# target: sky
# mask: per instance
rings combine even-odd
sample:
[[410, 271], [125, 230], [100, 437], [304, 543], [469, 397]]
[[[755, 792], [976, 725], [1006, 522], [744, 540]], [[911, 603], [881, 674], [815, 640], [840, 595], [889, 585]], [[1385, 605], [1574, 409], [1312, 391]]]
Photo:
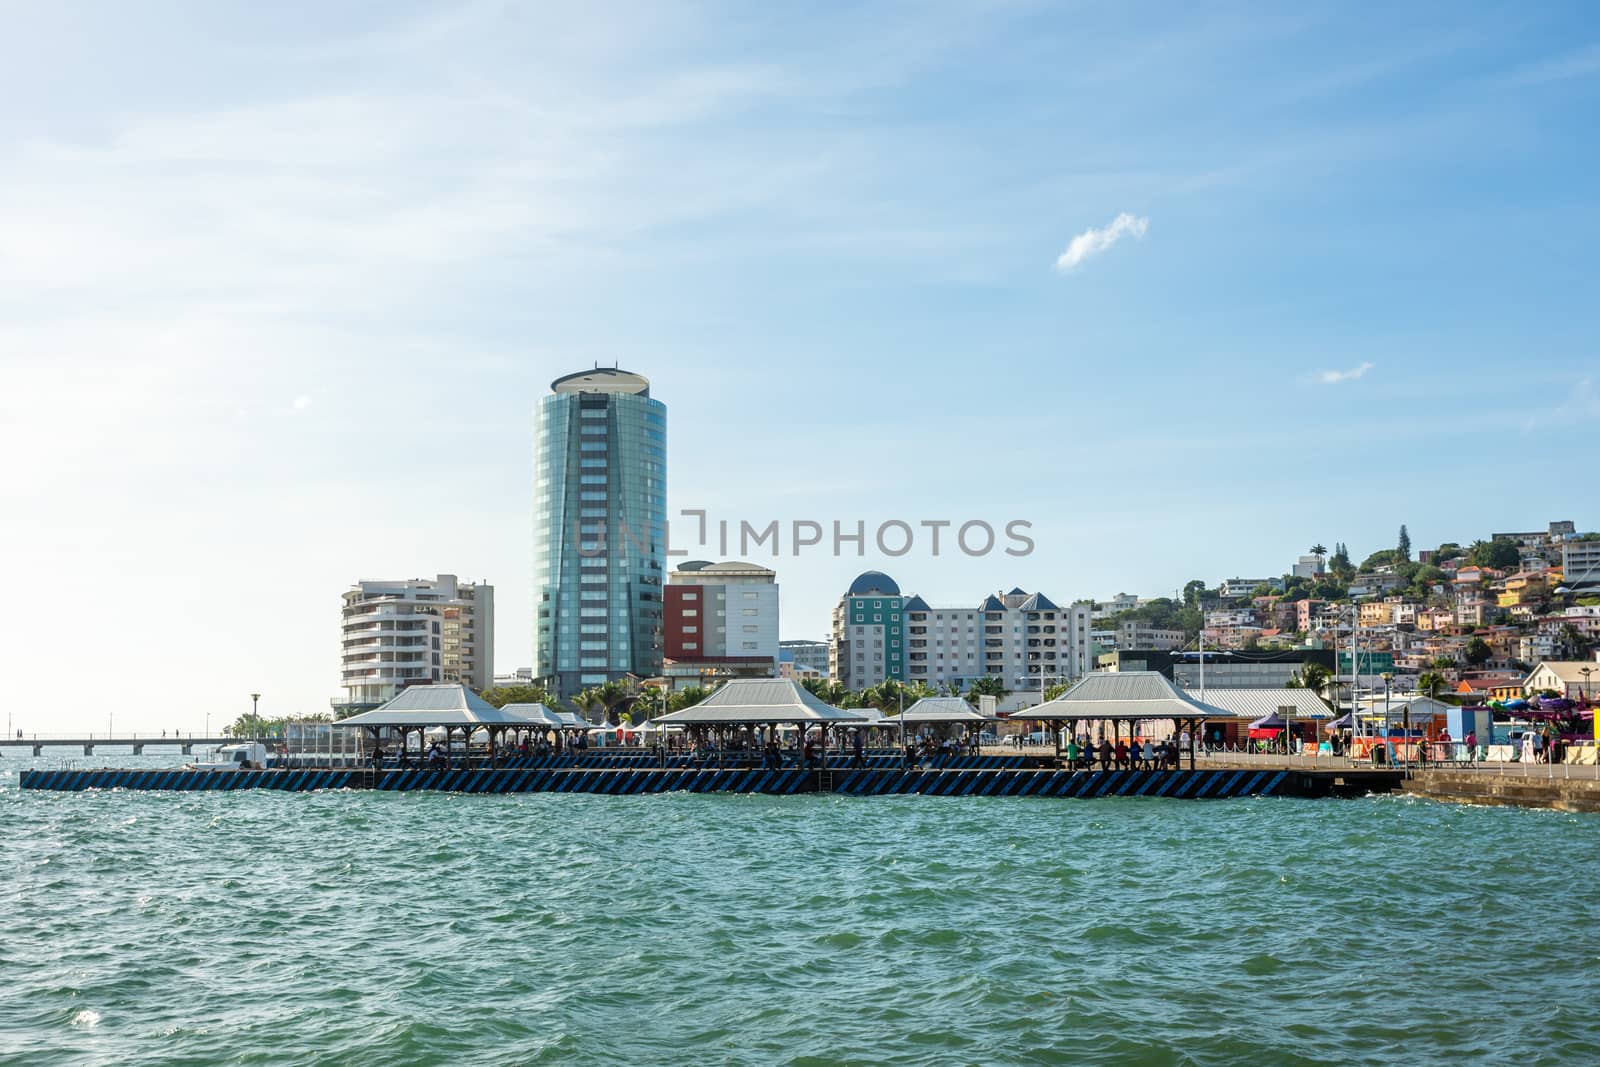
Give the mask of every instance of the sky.
[[0, 546], [19, 597], [0, 619], [11, 728], [38, 731], [197, 729], [233, 719], [259, 691], [263, 715], [326, 711], [337, 690], [339, 595], [357, 579], [456, 575], [496, 585], [498, 670], [530, 663], [531, 409], [556, 376], [604, 362], [645, 374], [668, 409], [669, 513], [703, 508], [714, 522], [1029, 522], [1030, 555], [879, 554], [746, 555], [779, 569], [783, 637], [825, 638], [830, 607], [857, 572], [879, 566], [934, 603], [971, 605], [993, 589], [1040, 589], [1056, 600], [1170, 592], [1189, 579], [1284, 573], [1312, 543], [1346, 542], [1355, 558], [1392, 545], [1402, 522], [1418, 547], [1570, 519], [1593, 530], [1600, 454], [1600, 139], [1600, 25], [1588, 4], [889, 3], [881, 4], [153, 3], [0, 4]]

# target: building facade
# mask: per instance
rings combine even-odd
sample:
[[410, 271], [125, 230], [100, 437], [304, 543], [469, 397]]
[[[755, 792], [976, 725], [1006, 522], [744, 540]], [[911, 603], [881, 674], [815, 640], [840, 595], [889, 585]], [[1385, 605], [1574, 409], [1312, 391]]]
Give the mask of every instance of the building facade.
[[341, 629], [341, 683], [347, 692], [343, 701], [333, 701], [342, 712], [354, 713], [381, 705], [409, 685], [421, 683], [459, 683], [478, 691], [493, 685], [494, 602], [492, 585], [460, 582], [455, 575], [441, 574], [430, 580], [361, 581], [343, 594]]
[[1019, 589], [990, 596], [973, 606], [933, 606], [919, 596], [902, 596], [896, 583], [882, 572], [869, 572], [859, 577], [835, 610], [830, 675], [850, 688], [859, 689], [891, 679], [962, 691], [981, 678], [994, 676], [1010, 691], [1033, 691], [1079, 677], [1091, 670], [1090, 605], [1081, 603], [1062, 608], [1040, 592], [1031, 594]]
[[1563, 585], [1572, 590], [1587, 593], [1600, 589], [1600, 540], [1574, 539], [1563, 541], [1561, 549]]
[[1119, 650], [1181, 650], [1189, 641], [1185, 630], [1159, 628], [1140, 622], [1130, 621], [1119, 624], [1115, 634], [1115, 647]]
[[774, 571], [751, 563], [691, 561], [679, 565], [669, 576], [663, 603], [664, 670], [669, 678], [770, 677], [775, 674], [779, 648], [779, 589]]
[[906, 681], [902, 597], [898, 586], [892, 578], [880, 571], [869, 571], [858, 576], [834, 608], [829, 661], [829, 677], [856, 691], [890, 679]]
[[802, 639], [779, 640], [780, 654], [788, 652], [790, 661], [795, 665], [796, 671], [806, 676], [829, 677], [830, 665], [830, 646], [828, 642]]
[[662, 600], [665, 574], [666, 408], [650, 396], [646, 378], [616, 369], [598, 368], [558, 378], [537, 405], [535, 422], [534, 591], [533, 661], [540, 682], [562, 697], [625, 675], [658, 676], [662, 667]]

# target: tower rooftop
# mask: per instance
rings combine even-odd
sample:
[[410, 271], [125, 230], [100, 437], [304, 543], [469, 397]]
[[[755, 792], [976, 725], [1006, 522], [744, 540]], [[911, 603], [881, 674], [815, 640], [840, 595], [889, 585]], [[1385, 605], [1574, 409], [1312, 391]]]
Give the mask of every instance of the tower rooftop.
[[611, 393], [649, 395], [649, 382], [644, 376], [615, 368], [598, 368], [576, 372], [556, 379], [551, 385], [552, 392], [559, 394], [568, 393]]

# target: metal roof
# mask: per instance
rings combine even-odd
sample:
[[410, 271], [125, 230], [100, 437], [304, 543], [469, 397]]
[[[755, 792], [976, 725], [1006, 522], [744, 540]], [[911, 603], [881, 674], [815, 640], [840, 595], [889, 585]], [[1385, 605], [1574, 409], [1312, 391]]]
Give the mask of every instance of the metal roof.
[[614, 368], [597, 367], [592, 370], [578, 371], [559, 378], [551, 383], [551, 391], [558, 394], [583, 392], [602, 393], [615, 393], [649, 395], [649, 382], [644, 376]]
[[[1220, 715], [1251, 719], [1276, 713], [1283, 707], [1294, 708], [1290, 715], [1300, 718], [1328, 718], [1333, 714], [1327, 706], [1312, 690], [1279, 688], [1257, 689], [1207, 687], [1203, 692], [1204, 703], [1220, 709]], [[1184, 694], [1192, 699], [1202, 700], [1201, 691], [1197, 688], [1189, 688]]]
[[1190, 697], [1159, 672], [1101, 672], [1088, 675], [1059, 697], [1038, 706], [1017, 711], [1012, 717], [1019, 720], [1126, 719], [1191, 718], [1229, 714], [1221, 709]]
[[508, 708], [496, 708], [460, 684], [410, 686], [377, 709], [334, 722], [335, 727], [427, 726], [481, 726], [485, 725], [542, 726], [545, 721]]
[[502, 712], [519, 714], [525, 716], [531, 721], [538, 721], [550, 726], [561, 727], [571, 724], [559, 714], [541, 703], [508, 703], [501, 708]]
[[864, 721], [866, 716], [857, 712], [831, 707], [791, 679], [731, 679], [699, 704], [654, 719], [660, 725], [799, 723], [847, 723]]
[[958, 723], [991, 721], [961, 697], [931, 697], [920, 699], [905, 710], [898, 720], [910, 723]]

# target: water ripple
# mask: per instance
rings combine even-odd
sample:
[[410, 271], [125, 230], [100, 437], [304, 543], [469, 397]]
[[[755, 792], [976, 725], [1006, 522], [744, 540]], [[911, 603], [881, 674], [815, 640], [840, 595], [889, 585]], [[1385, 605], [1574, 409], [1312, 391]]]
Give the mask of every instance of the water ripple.
[[1600, 1061], [1593, 863], [1600, 854], [1600, 817], [1378, 799], [1357, 802], [1112, 800], [1083, 803], [999, 798], [448, 796], [419, 794], [39, 794], [0, 789], [0, 975], [0, 1061], [34, 1064], [318, 1063], [503, 1065], [552, 1063], [1045, 1064], [1579, 1063]]

